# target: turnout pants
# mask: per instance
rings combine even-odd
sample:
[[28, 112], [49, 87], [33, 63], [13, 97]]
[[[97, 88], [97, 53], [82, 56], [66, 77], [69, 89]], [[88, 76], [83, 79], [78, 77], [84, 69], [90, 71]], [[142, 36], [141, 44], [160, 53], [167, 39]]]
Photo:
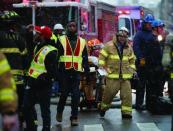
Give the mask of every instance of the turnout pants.
[[121, 80], [111, 79], [107, 78], [106, 81], [106, 87], [103, 93], [102, 102], [103, 103], [106, 105], [110, 105], [113, 99], [118, 92], [119, 90], [120, 92], [120, 97], [122, 101], [121, 106], [121, 110], [122, 114], [131, 114], [132, 110], [132, 100], [131, 89], [131, 85], [129, 80]]
[[91, 101], [89, 100], [94, 100], [95, 99], [93, 93], [94, 88], [96, 85], [96, 72], [93, 72], [89, 74], [89, 80], [87, 83], [86, 77], [83, 73], [81, 76], [80, 87], [81, 89], [84, 93], [86, 97], [86, 100]]

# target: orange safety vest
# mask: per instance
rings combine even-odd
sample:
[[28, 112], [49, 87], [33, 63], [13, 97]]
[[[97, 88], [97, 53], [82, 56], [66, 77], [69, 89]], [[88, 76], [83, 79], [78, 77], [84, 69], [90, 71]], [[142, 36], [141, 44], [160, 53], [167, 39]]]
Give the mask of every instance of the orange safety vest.
[[74, 70], [82, 72], [83, 68], [82, 67], [82, 53], [85, 47], [86, 43], [86, 41], [80, 37], [78, 37], [75, 49], [74, 52], [72, 49], [69, 41], [67, 37], [64, 35], [65, 36], [60, 36], [59, 41], [60, 39], [61, 44], [63, 45], [64, 51], [64, 55], [60, 57], [60, 62], [64, 62], [65, 64], [65, 68], [67, 69], [71, 69], [73, 68]]

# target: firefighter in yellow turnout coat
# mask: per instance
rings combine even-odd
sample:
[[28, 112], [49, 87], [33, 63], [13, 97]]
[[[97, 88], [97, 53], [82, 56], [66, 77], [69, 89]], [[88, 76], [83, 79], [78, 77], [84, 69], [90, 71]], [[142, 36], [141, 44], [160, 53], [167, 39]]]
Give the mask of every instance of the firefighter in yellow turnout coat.
[[105, 111], [109, 109], [111, 103], [114, 97], [118, 92], [120, 89], [120, 97], [122, 101], [121, 107], [122, 117], [123, 118], [132, 118], [132, 100], [131, 89], [130, 80], [132, 77], [135, 70], [135, 57], [132, 48], [128, 44], [127, 35], [121, 31], [119, 31], [113, 39], [113, 40], [106, 43], [104, 48], [101, 51], [99, 57], [99, 66], [104, 68], [107, 72], [106, 81], [106, 87], [103, 94], [102, 101], [102, 102], [98, 104], [99, 110], [100, 108], [100, 114], [102, 118], [105, 114]]
[[12, 130], [12, 129], [17, 131], [18, 130], [18, 122], [17, 118], [18, 118], [16, 114], [17, 108], [17, 99], [16, 86], [14, 80], [10, 71], [11, 70], [7, 60], [5, 56], [1, 53], [0, 54], [0, 113], [2, 114], [3, 128], [5, 130]]

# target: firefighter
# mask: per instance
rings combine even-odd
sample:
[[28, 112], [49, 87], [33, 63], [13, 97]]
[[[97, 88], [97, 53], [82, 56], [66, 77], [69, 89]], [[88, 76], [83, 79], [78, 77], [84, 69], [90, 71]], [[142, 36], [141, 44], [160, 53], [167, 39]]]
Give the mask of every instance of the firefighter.
[[133, 42], [133, 47], [136, 58], [136, 62], [137, 74], [139, 78], [139, 85], [137, 89], [136, 87], [136, 101], [135, 106], [136, 110], [144, 110], [145, 108], [144, 104], [143, 106], [144, 100], [144, 96], [146, 88], [146, 70], [147, 70], [145, 65], [146, 61], [146, 48], [147, 44], [151, 42], [152, 34], [152, 30], [151, 23], [154, 19], [154, 18], [151, 14], [147, 14], [142, 23], [142, 25], [141, 30], [138, 31], [135, 36]]
[[[13, 129], [14, 130], [19, 130], [18, 119], [16, 116], [17, 116], [17, 99], [16, 86], [14, 80], [10, 71], [10, 67], [7, 60], [3, 54], [1, 52], [0, 55], [0, 69], [1, 67], [0, 74], [0, 111], [2, 115], [3, 121], [3, 129], [4, 131]], [[10, 118], [13, 121], [9, 121]]]
[[102, 102], [98, 104], [98, 108], [100, 109], [100, 114], [102, 118], [105, 114], [106, 110], [108, 110], [113, 99], [120, 89], [120, 97], [122, 101], [121, 107], [122, 117], [123, 118], [127, 118], [131, 119], [132, 117], [132, 100], [131, 89], [130, 80], [132, 77], [135, 70], [135, 57], [132, 49], [130, 45], [128, 45], [128, 36], [123, 31], [119, 31], [113, 39], [113, 40], [106, 43], [104, 48], [101, 50], [99, 58], [99, 65], [107, 71], [106, 82], [106, 87], [103, 93]]
[[43, 127], [42, 131], [50, 131], [51, 118], [50, 117], [50, 100], [51, 92], [52, 78], [56, 79], [57, 73], [56, 75], [58, 57], [57, 54], [57, 49], [53, 46], [51, 45], [54, 45], [50, 39], [52, 32], [50, 28], [46, 26], [41, 27], [37, 26], [35, 28], [36, 34], [34, 37], [34, 42], [38, 42], [36, 48], [35, 46], [33, 61], [32, 59], [31, 65], [28, 72], [29, 77], [27, 83], [26, 90], [25, 88], [24, 108], [24, 114], [26, 121], [26, 131], [37, 131], [37, 126], [34, 122], [35, 117], [32, 110], [35, 104], [39, 102], [41, 110], [41, 115], [43, 119]]
[[75, 21], [70, 21], [67, 26], [67, 35], [64, 35], [59, 38], [62, 45], [63, 45], [64, 51], [64, 55], [60, 57], [60, 63], [63, 66], [61, 67], [62, 70], [64, 65], [66, 67], [62, 76], [63, 79], [62, 84], [60, 99], [57, 108], [57, 113], [56, 118], [58, 122], [61, 122], [64, 108], [68, 94], [71, 93], [72, 99], [71, 103], [72, 101], [71, 108], [72, 108], [70, 120], [71, 120], [71, 124], [72, 126], [76, 126], [79, 124], [78, 117], [78, 109], [80, 97], [80, 92], [79, 88], [80, 80], [80, 74], [83, 70], [84, 67], [84, 71], [86, 74], [87, 75], [89, 71], [88, 60], [88, 55], [86, 45], [86, 41], [82, 38], [78, 36], [77, 31], [77, 25]]
[[18, 23], [20, 18], [18, 14], [16, 12], [12, 11], [4, 11], [3, 15], [2, 13], [0, 20], [1, 19], [0, 23], [1, 23], [0, 27], [2, 31], [0, 31], [0, 42], [1, 40], [0, 48], [0, 52], [5, 54], [10, 65], [11, 69], [11, 73], [13, 74], [17, 88], [18, 100], [18, 107], [20, 123], [20, 126], [22, 126], [23, 118], [22, 113], [22, 109], [24, 90], [24, 77], [25, 63], [25, 59], [27, 54], [26, 43], [24, 39], [21, 36], [18, 31], [18, 27], [19, 27]]
[[96, 73], [98, 66], [98, 60], [99, 52], [101, 48], [104, 45], [97, 39], [91, 39], [93, 40], [89, 40], [87, 44], [88, 48], [89, 57], [88, 58], [89, 63], [88, 63], [90, 68], [90, 72], [89, 74], [90, 80], [89, 78], [90, 82], [88, 83], [87, 84], [85, 73], [81, 73], [81, 80], [80, 87], [82, 91], [83, 91], [86, 98], [86, 99], [81, 102], [80, 104], [86, 104], [87, 107], [91, 107], [93, 103], [94, 105], [95, 103], [95, 98], [93, 92], [94, 88], [96, 87], [96, 83], [97, 79]]

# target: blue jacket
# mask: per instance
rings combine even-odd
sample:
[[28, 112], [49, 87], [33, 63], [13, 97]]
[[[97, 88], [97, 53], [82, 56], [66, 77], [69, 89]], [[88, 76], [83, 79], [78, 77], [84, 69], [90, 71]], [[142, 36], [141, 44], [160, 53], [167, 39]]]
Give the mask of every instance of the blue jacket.
[[159, 41], [158, 43], [157, 36], [153, 35], [152, 36], [152, 42], [148, 43], [146, 47], [146, 65], [150, 68], [154, 68], [158, 66], [159, 66], [161, 67], [162, 63], [161, 65], [162, 55], [161, 45]]
[[137, 59], [138, 60], [142, 58], [146, 58], [146, 52], [147, 48], [146, 46], [147, 44], [152, 42], [153, 40], [152, 36], [153, 38], [153, 36], [151, 31], [147, 30], [141, 30], [137, 32], [134, 38], [133, 43], [134, 41], [133, 45], [133, 49]]

